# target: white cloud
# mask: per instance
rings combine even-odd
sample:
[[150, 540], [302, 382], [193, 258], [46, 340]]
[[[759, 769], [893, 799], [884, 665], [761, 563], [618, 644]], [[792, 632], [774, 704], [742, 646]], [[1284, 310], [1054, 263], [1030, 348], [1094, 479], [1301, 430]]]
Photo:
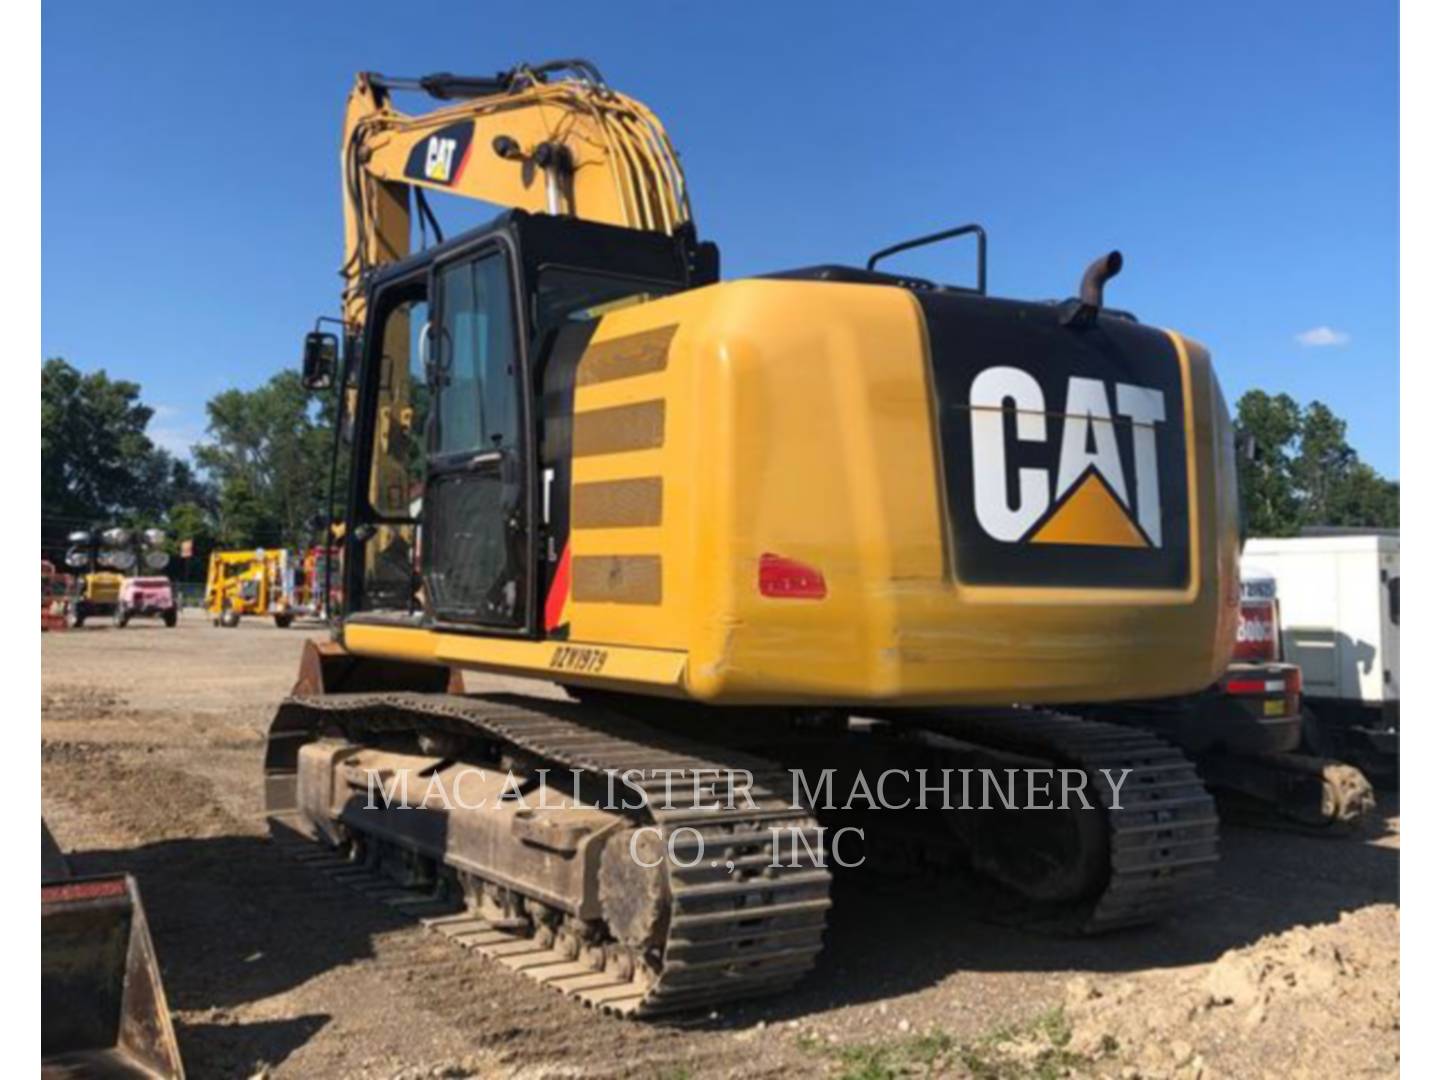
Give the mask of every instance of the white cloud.
[[192, 446], [204, 440], [204, 432], [200, 427], [186, 420], [187, 412], [184, 408], [165, 404], [152, 405], [152, 423], [146, 427], [146, 434], [154, 444], [181, 459], [188, 460]]
[[1296, 340], [1304, 347], [1336, 347], [1343, 346], [1349, 343], [1351, 339], [1347, 332], [1337, 330], [1325, 325], [1321, 325], [1302, 332], [1296, 335]]
[[153, 443], [181, 459], [189, 459], [192, 446], [202, 441], [204, 432], [191, 426], [157, 427], [147, 427], [146, 433]]

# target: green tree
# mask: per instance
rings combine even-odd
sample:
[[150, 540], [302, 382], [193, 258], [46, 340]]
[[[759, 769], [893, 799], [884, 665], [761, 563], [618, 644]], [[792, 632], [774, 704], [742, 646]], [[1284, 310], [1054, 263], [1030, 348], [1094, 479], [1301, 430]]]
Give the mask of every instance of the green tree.
[[48, 359], [42, 367], [42, 506], [49, 511], [81, 518], [106, 514], [131, 505], [140, 491], [140, 475], [156, 450], [144, 431], [154, 411], [139, 402], [140, 388], [136, 383], [110, 379], [104, 371], [83, 374], [61, 358]]
[[194, 449], [196, 461], [218, 485], [218, 539], [228, 546], [301, 546], [308, 541], [308, 520], [322, 504], [328, 485], [331, 444], [329, 426], [322, 421], [318, 400], [304, 388], [298, 373], [285, 370], [254, 391], [226, 390], [207, 403], [211, 441]]
[[1361, 460], [1346, 439], [1346, 423], [1324, 404], [1315, 400], [1302, 409], [1289, 395], [1250, 390], [1237, 402], [1237, 426], [1256, 439], [1256, 459], [1239, 464], [1240, 482], [1249, 534], [1259, 536], [1293, 536], [1306, 526], [1346, 526], [1390, 528], [1399, 526], [1399, 483], [1385, 479]]
[[1346, 440], [1346, 424], [1321, 402], [1312, 402], [1302, 414], [1298, 448], [1292, 462], [1292, 472], [1297, 495], [1302, 501], [1302, 517], [1305, 524], [1333, 524], [1332, 502], [1338, 489], [1347, 483], [1358, 461], [1358, 455]]
[[1400, 483], [1384, 478], [1368, 465], [1361, 462], [1355, 464], [1332, 489], [1329, 502], [1328, 523], [1343, 526], [1398, 528], [1400, 523]]
[[1301, 410], [1295, 401], [1286, 394], [1271, 396], [1259, 390], [1250, 390], [1237, 403], [1237, 427], [1255, 437], [1255, 455], [1253, 460], [1241, 460], [1239, 467], [1239, 478], [1249, 534], [1261, 536], [1287, 536], [1298, 531], [1301, 515], [1301, 503], [1293, 487], [1292, 456], [1301, 426]]
[[180, 498], [203, 504], [210, 498], [206, 486], [189, 465], [156, 446], [145, 432], [154, 411], [141, 401], [141, 387], [132, 381], [112, 379], [104, 370], [83, 374], [62, 358], [50, 358], [42, 365], [42, 550], [50, 558], [62, 557], [67, 532], [115, 522], [143, 525], [164, 525], [168, 509]]

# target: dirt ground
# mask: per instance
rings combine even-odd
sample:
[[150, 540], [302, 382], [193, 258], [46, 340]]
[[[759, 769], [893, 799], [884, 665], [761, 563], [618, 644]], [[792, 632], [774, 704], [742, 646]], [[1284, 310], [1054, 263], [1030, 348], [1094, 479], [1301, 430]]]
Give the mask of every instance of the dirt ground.
[[1225, 829], [1222, 865], [1208, 897], [1158, 927], [1090, 940], [1051, 938], [978, 921], [934, 882], [858, 879], [839, 883], [823, 958], [815, 974], [788, 996], [648, 1025], [603, 1017], [502, 970], [283, 856], [268, 842], [259, 804], [263, 736], [276, 702], [290, 686], [305, 630], [255, 621], [223, 631], [189, 610], [175, 631], [146, 621], [45, 635], [43, 647], [43, 812], [77, 873], [127, 868], [141, 884], [186, 1065], [193, 1077], [734, 1076], [1362, 1076], [1399, 1072], [1399, 798], [1383, 796], [1379, 822], [1364, 835], [1324, 839], [1240, 826]]

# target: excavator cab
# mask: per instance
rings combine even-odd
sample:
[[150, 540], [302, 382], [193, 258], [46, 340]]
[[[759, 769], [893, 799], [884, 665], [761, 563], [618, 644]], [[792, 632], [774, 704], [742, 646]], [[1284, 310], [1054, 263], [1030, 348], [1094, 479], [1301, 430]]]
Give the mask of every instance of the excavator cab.
[[[367, 625], [449, 624], [532, 638], [541, 632], [541, 568], [556, 566], [560, 553], [552, 541], [562, 532], [565, 510], [547, 497], [557, 483], [568, 484], [569, 448], [546, 442], [544, 416], [569, 410], [578, 362], [603, 313], [715, 281], [719, 259], [713, 245], [696, 243], [688, 229], [675, 237], [511, 210], [490, 224], [379, 271], [367, 285], [369, 321], [346, 381], [346, 429], [356, 453], [347, 479], [344, 572], [345, 610], [350, 620]], [[311, 333], [306, 340], [306, 376], [323, 371], [323, 350]]]

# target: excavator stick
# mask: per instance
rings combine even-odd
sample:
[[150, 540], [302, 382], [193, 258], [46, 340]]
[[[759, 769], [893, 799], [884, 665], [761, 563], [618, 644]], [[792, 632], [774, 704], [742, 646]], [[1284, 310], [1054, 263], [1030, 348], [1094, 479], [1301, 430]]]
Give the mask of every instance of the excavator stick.
[[127, 874], [70, 878], [67, 865], [42, 822], [42, 999], [42, 1077], [145, 1077], [182, 1078], [184, 1073], [142, 901], [134, 879]]

